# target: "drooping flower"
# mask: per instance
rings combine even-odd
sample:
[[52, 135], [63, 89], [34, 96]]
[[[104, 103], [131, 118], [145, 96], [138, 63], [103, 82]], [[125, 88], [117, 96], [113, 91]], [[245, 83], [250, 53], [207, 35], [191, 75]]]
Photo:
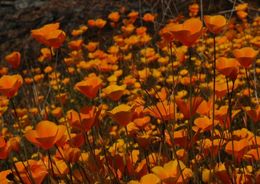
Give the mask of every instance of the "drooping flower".
[[7, 97], [10, 98], [14, 96], [17, 92], [23, 83], [23, 80], [21, 76], [17, 74], [18, 75], [5, 75], [0, 78], [0, 93], [1, 93]]
[[63, 125], [57, 125], [54, 123], [50, 121], [44, 120], [46, 121], [42, 121], [37, 124], [35, 130], [27, 130], [25, 133], [25, 138], [29, 141], [35, 145], [44, 149], [47, 150], [51, 148], [56, 144], [57, 144], [65, 138], [66, 140], [66, 133], [65, 135], [66, 129], [67, 128]]
[[59, 29], [60, 25], [59, 23], [50, 23], [52, 24], [47, 24], [40, 28], [32, 30], [31, 33], [32, 37], [38, 41], [46, 46], [55, 48], [59, 48], [63, 43], [65, 40], [66, 36], [65, 32]]

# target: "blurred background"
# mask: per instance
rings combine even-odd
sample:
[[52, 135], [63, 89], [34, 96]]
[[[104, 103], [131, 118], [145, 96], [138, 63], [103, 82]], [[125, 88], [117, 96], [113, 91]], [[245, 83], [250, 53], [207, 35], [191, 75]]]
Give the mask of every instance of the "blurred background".
[[[218, 13], [228, 15], [232, 15], [234, 4], [245, 2], [249, 4], [249, 19], [259, 13], [260, 0], [249, 0], [245, 1], [239, 0], [170, 0], [0, 0], [0, 59], [2, 60], [5, 55], [15, 50], [19, 51], [28, 57], [35, 58], [39, 55], [39, 46], [30, 38], [30, 30], [40, 27], [45, 24], [53, 22], [61, 22], [61, 28], [67, 33], [81, 25], [86, 24], [88, 19], [95, 18], [106, 18], [109, 13], [113, 11], [119, 11], [122, 13], [126, 13], [132, 10], [139, 11], [141, 17], [145, 13], [150, 12], [158, 14], [157, 20], [162, 26], [168, 18], [172, 18], [181, 15], [188, 15], [188, 6], [193, 3], [197, 3], [203, 8], [203, 12], [199, 12], [200, 16], [204, 14], [212, 14]], [[111, 29], [107, 28], [103, 34], [104, 37], [109, 36]], [[84, 40], [94, 36], [94, 34], [85, 34]]]

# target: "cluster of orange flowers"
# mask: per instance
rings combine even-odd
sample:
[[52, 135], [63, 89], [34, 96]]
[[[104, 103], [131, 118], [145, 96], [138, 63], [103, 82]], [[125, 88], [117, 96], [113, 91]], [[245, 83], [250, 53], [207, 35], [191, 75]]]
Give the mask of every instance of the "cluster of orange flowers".
[[[256, 16], [252, 21], [247, 18], [247, 4], [240, 4], [235, 8], [236, 14], [229, 19], [222, 15], [208, 15], [198, 19], [199, 6], [195, 3], [189, 6], [190, 18], [179, 17], [168, 21], [160, 30], [155, 25], [159, 15], [148, 12], [142, 16], [137, 12], [111, 12], [106, 19], [87, 20], [87, 24], [71, 31], [70, 36], [60, 29], [59, 23], [52, 23], [31, 31], [31, 37], [44, 46], [41, 50], [36, 65], [22, 70], [21, 65], [26, 65], [22, 55], [17, 50], [3, 58], [7, 63], [2, 64], [0, 71], [0, 127], [0, 184], [15, 183], [117, 183], [143, 184], [212, 183], [260, 183], [260, 137], [259, 133], [260, 109], [258, 96], [259, 88], [257, 77], [260, 73], [258, 54], [260, 45], [260, 38], [259, 34], [260, 18]], [[86, 42], [84, 39], [89, 31], [97, 32], [97, 38]], [[102, 33], [106, 34], [106, 28], [114, 28], [108, 40], [102, 40]], [[143, 26], [137, 26], [140, 21]]]

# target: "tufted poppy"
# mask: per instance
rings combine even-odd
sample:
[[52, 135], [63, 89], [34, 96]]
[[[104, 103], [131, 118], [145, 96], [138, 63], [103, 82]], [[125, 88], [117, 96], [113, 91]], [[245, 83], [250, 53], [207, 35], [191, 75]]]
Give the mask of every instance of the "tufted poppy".
[[47, 24], [42, 27], [37, 29], [31, 30], [31, 34], [33, 38], [37, 40], [39, 42], [49, 47], [58, 48], [62, 45], [65, 40], [66, 36], [65, 32], [59, 29], [60, 25], [59, 23], [50, 23], [52, 24]]
[[213, 34], [217, 34], [223, 30], [226, 25], [227, 22], [224, 16], [220, 15], [215, 15], [213, 16], [204, 16], [204, 20], [206, 25], [210, 32], [215, 33]]
[[239, 49], [235, 49], [233, 52], [233, 54], [239, 62], [244, 68], [249, 68], [252, 64], [258, 53], [259, 52], [255, 50], [251, 47], [246, 47]]
[[202, 32], [202, 22], [197, 18], [191, 18], [187, 20], [182, 24], [174, 24], [172, 27], [171, 31], [175, 39], [179, 41], [183, 44], [189, 47], [193, 45], [198, 39], [201, 36]]
[[36, 126], [35, 130], [28, 130], [25, 132], [25, 136], [27, 140], [39, 147], [43, 148], [43, 149], [47, 150], [51, 148], [56, 144], [63, 139], [66, 131], [66, 127], [63, 125], [57, 125], [54, 123], [50, 121], [44, 120], [45, 121], [40, 121]]
[[16, 69], [20, 66], [21, 56], [20, 52], [15, 51], [11, 53], [6, 56], [5, 55], [5, 59], [12, 67], [12, 68]]
[[117, 106], [113, 109], [110, 111], [108, 111], [108, 115], [111, 116], [114, 121], [123, 126], [125, 126], [132, 121], [133, 111], [133, 107], [131, 107], [125, 104], [120, 104], [122, 105]]
[[23, 81], [22, 77], [18, 74], [16, 75], [5, 75], [0, 78], [0, 93], [1, 93], [7, 97], [10, 98], [14, 96], [17, 92], [23, 83]]

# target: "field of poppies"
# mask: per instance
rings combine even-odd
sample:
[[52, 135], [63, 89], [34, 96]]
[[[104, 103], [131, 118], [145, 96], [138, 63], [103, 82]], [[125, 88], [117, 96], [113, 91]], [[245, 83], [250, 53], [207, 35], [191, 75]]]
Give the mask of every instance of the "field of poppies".
[[[260, 121], [259, 88], [260, 62], [258, 58], [260, 43], [260, 16], [248, 17], [248, 3], [234, 4], [233, 10], [222, 14], [202, 15], [199, 4], [193, 2], [187, 7], [189, 15], [169, 18], [165, 24], [159, 21], [161, 15], [149, 12], [125, 11], [123, 8], [101, 18], [86, 20], [86, 25], [80, 25], [66, 34], [59, 22], [53, 22], [30, 30], [36, 45], [41, 45], [40, 56], [32, 61], [27, 61], [25, 56], [18, 51], [14, 51], [5, 56], [0, 68], [0, 184], [19, 183], [26, 184], [57, 183], [97, 183], [160, 184], [202, 183], [249, 184], [260, 183]], [[95, 35], [90, 39], [85, 39], [88, 34]], [[111, 35], [102, 36], [108, 29]]]

